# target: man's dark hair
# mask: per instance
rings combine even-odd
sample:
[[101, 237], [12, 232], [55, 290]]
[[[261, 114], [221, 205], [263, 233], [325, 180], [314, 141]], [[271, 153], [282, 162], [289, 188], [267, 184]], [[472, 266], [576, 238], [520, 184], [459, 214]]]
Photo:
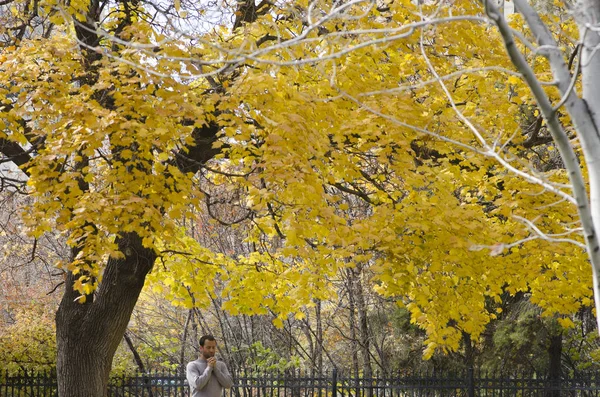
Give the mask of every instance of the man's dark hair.
[[199, 343], [199, 345], [203, 347], [204, 347], [205, 341], [209, 340], [210, 341], [216, 341], [216, 339], [211, 335], [204, 335], [200, 338]]

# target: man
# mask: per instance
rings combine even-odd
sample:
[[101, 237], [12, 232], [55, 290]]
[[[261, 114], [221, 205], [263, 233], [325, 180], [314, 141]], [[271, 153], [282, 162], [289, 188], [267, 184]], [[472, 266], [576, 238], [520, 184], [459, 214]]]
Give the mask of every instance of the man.
[[217, 344], [215, 338], [211, 335], [203, 335], [199, 341], [199, 345], [200, 357], [196, 360], [188, 363], [186, 370], [186, 376], [191, 392], [191, 397], [221, 397], [222, 389], [231, 387], [233, 384], [232, 378], [225, 364], [221, 361], [217, 361], [215, 356]]

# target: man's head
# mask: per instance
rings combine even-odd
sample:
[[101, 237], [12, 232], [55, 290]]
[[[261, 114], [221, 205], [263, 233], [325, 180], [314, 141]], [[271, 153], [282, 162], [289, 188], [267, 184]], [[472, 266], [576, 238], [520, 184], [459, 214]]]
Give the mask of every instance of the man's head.
[[199, 342], [200, 348], [199, 346], [200, 353], [204, 359], [207, 359], [215, 356], [216, 350], [216, 342], [215, 338], [211, 335], [205, 335], [200, 338]]

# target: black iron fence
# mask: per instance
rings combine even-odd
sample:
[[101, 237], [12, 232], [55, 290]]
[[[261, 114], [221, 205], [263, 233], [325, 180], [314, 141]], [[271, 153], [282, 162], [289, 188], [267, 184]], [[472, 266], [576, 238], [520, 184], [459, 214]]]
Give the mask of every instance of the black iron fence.
[[[334, 371], [324, 374], [305, 374], [295, 371], [289, 371], [285, 373], [271, 373], [243, 372], [234, 374], [234, 387], [224, 390], [223, 397], [485, 397], [552, 397], [591, 396], [600, 397], [600, 374], [588, 374], [576, 377], [564, 377], [559, 380], [550, 381], [534, 374], [525, 375], [495, 376], [470, 370], [462, 374], [422, 373], [404, 373], [393, 376], [353, 377]], [[108, 388], [108, 397], [187, 397], [191, 396], [184, 374], [178, 372], [141, 374], [112, 378]], [[56, 377], [49, 373], [23, 373], [16, 375], [0, 374], [0, 397], [57, 397]]]

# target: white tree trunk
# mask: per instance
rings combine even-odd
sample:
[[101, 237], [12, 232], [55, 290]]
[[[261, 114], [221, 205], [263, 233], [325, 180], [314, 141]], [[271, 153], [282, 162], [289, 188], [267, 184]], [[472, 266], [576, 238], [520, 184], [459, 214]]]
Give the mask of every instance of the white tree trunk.
[[[600, 0], [583, 0], [577, 4], [576, 15], [580, 29], [580, 36], [583, 40], [581, 50], [582, 97], [595, 128], [584, 131], [578, 131], [588, 170], [589, 178], [591, 216], [595, 233], [600, 229], [600, 133], [598, 129], [600, 125], [600, 55], [598, 51], [600, 44], [600, 36], [597, 31], [590, 30], [588, 26], [596, 26], [600, 20]], [[594, 283], [595, 289], [597, 318], [600, 319], [600, 309], [598, 295], [598, 288], [600, 271], [595, 265], [594, 270]], [[599, 247], [596, 238], [596, 244], [588, 247], [592, 263], [598, 263]]]
[[[558, 88], [563, 98], [556, 104], [552, 104], [542, 88], [532, 69], [516, 46], [512, 32], [505, 19], [493, 2], [485, 0], [488, 15], [497, 25], [505, 43], [512, 62], [522, 74], [531, 89], [563, 160], [571, 182], [573, 195], [576, 201], [586, 243], [587, 251], [592, 265], [594, 297], [597, 313], [597, 325], [600, 333], [600, 284], [598, 278], [600, 274], [600, 248], [596, 231], [600, 226], [600, 133], [597, 128], [600, 124], [600, 118], [596, 109], [600, 110], [600, 53], [598, 49], [600, 38], [597, 32], [588, 28], [597, 24], [600, 19], [600, 0], [581, 0], [574, 9], [583, 39], [580, 67], [583, 85], [583, 94], [580, 98], [574, 90], [575, 85], [564, 56], [549, 30], [535, 10], [528, 4], [527, 0], [515, 0], [515, 5], [518, 12], [522, 14], [539, 45], [545, 49], [543, 53], [548, 59]], [[579, 162], [573, 147], [557, 117], [557, 108], [564, 106], [568, 111], [582, 147], [584, 156], [582, 160], [588, 167], [590, 192], [589, 197]], [[572, 72], [577, 76], [577, 69]]]

